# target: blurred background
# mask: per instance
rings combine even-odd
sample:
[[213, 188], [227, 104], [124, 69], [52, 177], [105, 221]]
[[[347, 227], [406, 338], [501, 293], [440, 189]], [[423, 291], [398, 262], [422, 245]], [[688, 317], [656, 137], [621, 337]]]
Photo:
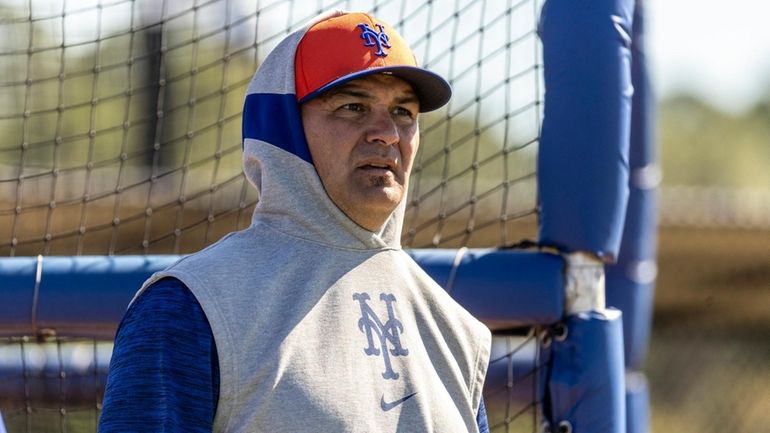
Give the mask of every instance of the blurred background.
[[765, 22], [770, 13], [770, 3], [760, 0], [737, 0], [729, 3], [692, 0], [647, 0], [648, 44], [653, 83], [659, 100], [658, 132], [663, 176], [662, 183], [659, 246], [659, 268], [650, 351], [646, 369], [650, 380], [652, 404], [652, 425], [654, 432], [751, 432], [770, 425], [770, 279], [770, 29]]

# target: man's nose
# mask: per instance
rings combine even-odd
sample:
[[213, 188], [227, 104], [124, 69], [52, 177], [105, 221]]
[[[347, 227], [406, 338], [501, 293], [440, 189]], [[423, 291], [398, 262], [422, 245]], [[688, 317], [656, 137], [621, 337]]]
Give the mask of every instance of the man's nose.
[[385, 146], [390, 146], [398, 143], [400, 135], [396, 121], [391, 114], [391, 113], [384, 110], [372, 113], [371, 122], [367, 131], [367, 141], [373, 143]]

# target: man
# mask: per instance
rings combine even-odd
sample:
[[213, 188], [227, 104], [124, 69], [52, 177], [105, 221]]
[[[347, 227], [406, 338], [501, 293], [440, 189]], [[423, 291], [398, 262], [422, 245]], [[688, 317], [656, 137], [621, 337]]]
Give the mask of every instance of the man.
[[399, 243], [410, 171], [419, 143], [417, 114], [443, 106], [450, 97], [450, 87], [441, 77], [418, 67], [408, 46], [390, 26], [366, 14], [334, 12], [320, 16], [307, 28], [286, 37], [265, 60], [248, 88], [244, 111], [244, 172], [261, 194], [250, 226], [152, 276], [137, 295], [118, 330], [100, 423], [100, 432], [152, 431], [181, 432], [465, 432], [488, 431], [481, 393], [489, 356], [490, 332], [457, 304], [402, 251]]

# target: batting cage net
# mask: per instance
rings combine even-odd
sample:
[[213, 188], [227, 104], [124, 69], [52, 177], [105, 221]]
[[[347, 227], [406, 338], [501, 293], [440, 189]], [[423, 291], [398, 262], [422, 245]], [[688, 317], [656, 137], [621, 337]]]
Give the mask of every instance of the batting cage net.
[[3, 415], [7, 432], [95, 432], [112, 349], [112, 342], [92, 339], [52, 337], [35, 339], [27, 337], [13, 337], [3, 339], [0, 357], [4, 374], [0, 381], [0, 393], [3, 397]]
[[2, 2], [0, 28], [0, 133], [0, 254], [7, 256], [34, 255], [182, 253], [196, 251], [228, 232], [248, 225], [257, 196], [241, 174], [241, 111], [246, 88], [258, 64], [283, 37], [325, 8], [368, 9], [400, 30], [424, 65], [450, 80], [455, 94], [448, 106], [421, 118], [422, 146], [414, 170], [405, 237], [408, 246], [504, 245], [522, 238], [535, 220], [535, 155], [541, 111], [536, 23], [539, 3], [531, 0], [442, 2], [370, 1], [305, 2], [287, 1], [161, 1]]
[[[408, 247], [502, 247], [537, 235], [536, 156], [542, 112], [541, 55], [536, 31], [541, 0], [376, 1], [144, 0], [1, 0], [0, 9], [0, 256], [60, 256], [193, 253], [228, 233], [248, 226], [258, 196], [241, 172], [241, 112], [245, 90], [258, 65], [283, 37], [318, 13], [331, 8], [369, 11], [396, 27], [411, 44], [419, 62], [448, 79], [455, 90], [449, 105], [421, 117], [421, 145], [412, 176], [403, 239]], [[4, 329], [0, 336], [0, 410], [8, 432], [95, 432], [111, 350], [110, 339], [67, 337], [39, 330], [38, 335], [17, 335]], [[493, 432], [532, 432], [540, 430], [541, 377], [543, 329], [527, 327], [495, 336], [490, 377], [487, 384], [489, 422]]]

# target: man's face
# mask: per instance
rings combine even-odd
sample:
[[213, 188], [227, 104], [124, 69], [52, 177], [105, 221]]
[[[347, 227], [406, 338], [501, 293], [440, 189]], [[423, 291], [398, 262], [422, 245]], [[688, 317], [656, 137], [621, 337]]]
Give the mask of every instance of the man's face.
[[341, 85], [301, 105], [302, 122], [314, 165], [327, 193], [335, 204], [349, 217], [359, 225], [374, 232], [380, 228], [405, 196], [414, 157], [419, 145], [418, 120], [419, 102], [410, 85], [401, 79], [389, 75], [373, 74]]

